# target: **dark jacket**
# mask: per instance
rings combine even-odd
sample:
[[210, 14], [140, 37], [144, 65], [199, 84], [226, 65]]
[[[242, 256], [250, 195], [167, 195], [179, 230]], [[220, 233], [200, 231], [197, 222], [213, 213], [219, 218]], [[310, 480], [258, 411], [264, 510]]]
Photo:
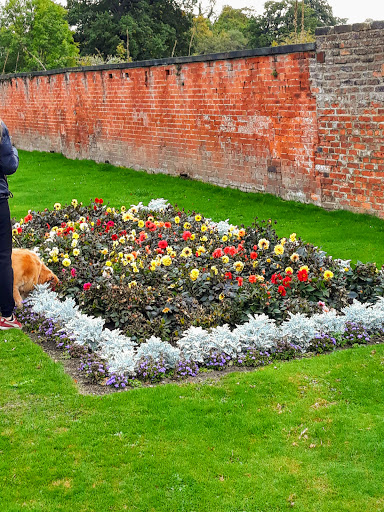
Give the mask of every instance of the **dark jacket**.
[[2, 129], [2, 135], [0, 145], [0, 198], [8, 198], [10, 195], [6, 176], [15, 173], [18, 167], [19, 161], [18, 153], [16, 148], [12, 146], [8, 130], [5, 124], [3, 122], [1, 123]]

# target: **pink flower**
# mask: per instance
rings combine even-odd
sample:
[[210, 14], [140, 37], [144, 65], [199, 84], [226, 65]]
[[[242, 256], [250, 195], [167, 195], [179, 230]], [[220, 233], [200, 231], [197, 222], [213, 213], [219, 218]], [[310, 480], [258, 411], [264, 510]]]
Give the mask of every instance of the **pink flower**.
[[90, 289], [91, 285], [91, 283], [87, 282], [88, 283], [84, 283], [83, 288], [85, 290], [86, 290]]
[[77, 269], [73, 268], [72, 267], [71, 272], [72, 277], [75, 277], [76, 275], [76, 270]]

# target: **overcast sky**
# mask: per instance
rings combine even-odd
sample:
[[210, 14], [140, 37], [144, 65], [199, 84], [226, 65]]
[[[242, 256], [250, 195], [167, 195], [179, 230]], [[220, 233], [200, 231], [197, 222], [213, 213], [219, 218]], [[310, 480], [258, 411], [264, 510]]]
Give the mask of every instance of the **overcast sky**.
[[[348, 18], [348, 23], [352, 23], [363, 22], [367, 19], [380, 20], [384, 20], [384, 0], [328, 0], [328, 4], [332, 6], [334, 15], [341, 18]], [[262, 14], [264, 10], [263, 7], [266, 0], [216, 0], [216, 12], [219, 13], [224, 5], [229, 5], [235, 8], [240, 8], [245, 7], [252, 8], [258, 14]], [[56, 2], [66, 6], [66, 0], [56, 0]], [[208, 0], [201, 0], [203, 5], [203, 6], [208, 4]], [[6, 0], [0, 0], [0, 6], [4, 4]]]
[[[343, 18], [348, 18], [348, 23], [364, 22], [366, 19], [370, 18], [374, 20], [384, 20], [384, 0], [328, 0], [329, 5], [333, 8], [333, 14], [338, 17]], [[262, 14], [265, 0], [216, 0], [217, 11], [220, 12], [222, 7], [225, 5], [229, 5], [235, 8], [247, 7], [252, 8], [256, 11], [256, 14]], [[204, 6], [205, 1], [202, 0]]]

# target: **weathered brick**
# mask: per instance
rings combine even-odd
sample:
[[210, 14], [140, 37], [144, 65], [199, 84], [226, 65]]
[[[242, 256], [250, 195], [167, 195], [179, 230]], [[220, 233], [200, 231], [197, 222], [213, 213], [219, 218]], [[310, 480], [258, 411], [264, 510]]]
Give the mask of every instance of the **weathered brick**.
[[222, 56], [187, 58], [121, 65], [27, 75], [16, 75], [0, 80], [0, 99], [1, 115], [8, 124], [17, 145], [22, 148], [59, 151], [72, 158], [86, 158], [176, 175], [181, 174], [225, 186], [237, 187], [244, 190], [266, 190], [286, 198], [314, 202], [328, 208], [342, 207], [357, 211], [368, 211], [383, 217], [381, 202], [370, 199], [384, 196], [383, 180], [384, 174], [384, 94], [384, 27], [382, 21], [362, 24], [317, 29], [316, 48], [261, 49], [257, 55], [244, 52]]

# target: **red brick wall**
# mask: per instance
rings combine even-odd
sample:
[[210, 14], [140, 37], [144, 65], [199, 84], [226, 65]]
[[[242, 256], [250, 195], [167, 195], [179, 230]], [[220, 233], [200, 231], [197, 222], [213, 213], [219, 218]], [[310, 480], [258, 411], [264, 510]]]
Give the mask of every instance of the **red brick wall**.
[[315, 99], [310, 90], [309, 77], [309, 52], [302, 52], [175, 64], [85, 71], [27, 77], [14, 77], [10, 80], [0, 82], [0, 114], [7, 123], [19, 148], [61, 152], [71, 158], [88, 158], [120, 165], [176, 175], [183, 174], [219, 185], [237, 187], [244, 190], [267, 191], [285, 198], [307, 201], [315, 190], [314, 173], [314, 149], [317, 144]]
[[13, 75], [0, 78], [0, 115], [8, 125], [17, 146], [23, 149], [61, 152], [71, 158], [86, 158], [149, 171], [188, 176], [220, 185], [252, 191], [267, 191], [283, 198], [311, 202], [329, 208], [342, 208], [384, 216], [384, 21], [319, 29], [315, 44], [250, 50], [214, 56], [168, 59], [108, 67]]
[[315, 156], [316, 174], [321, 185], [320, 204], [328, 208], [340, 208], [374, 214], [384, 218], [384, 21], [318, 29], [316, 39], [317, 59], [311, 63], [312, 90], [316, 96], [319, 143]]

